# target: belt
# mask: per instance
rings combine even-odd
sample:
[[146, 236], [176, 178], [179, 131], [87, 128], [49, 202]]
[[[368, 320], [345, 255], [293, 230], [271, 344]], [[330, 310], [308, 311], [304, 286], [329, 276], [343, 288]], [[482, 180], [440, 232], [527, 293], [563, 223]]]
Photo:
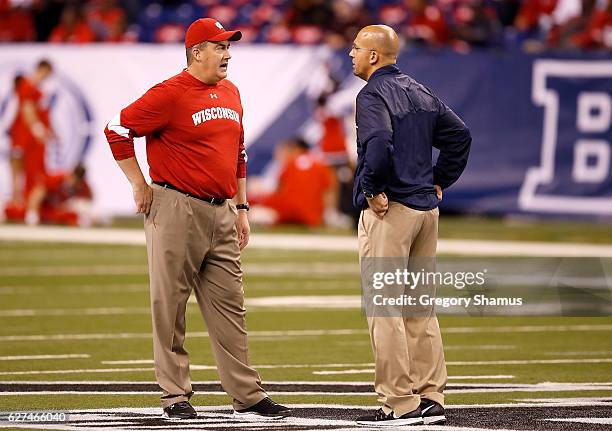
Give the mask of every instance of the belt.
[[185, 195], [185, 196], [197, 199], [214, 205], [221, 205], [225, 203], [226, 199], [224, 198], [216, 198], [218, 197], [209, 198], [198, 196], [184, 191], [177, 188], [171, 184], [166, 182], [161, 182], [153, 181], [153, 184], [169, 189], [173, 190]]

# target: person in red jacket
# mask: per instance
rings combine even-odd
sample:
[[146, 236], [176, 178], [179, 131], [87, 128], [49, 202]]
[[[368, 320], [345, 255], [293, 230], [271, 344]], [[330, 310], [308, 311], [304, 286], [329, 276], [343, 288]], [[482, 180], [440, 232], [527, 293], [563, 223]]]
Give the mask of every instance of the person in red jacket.
[[[197, 415], [189, 401], [193, 393], [189, 375], [188, 352], [184, 349], [186, 304], [193, 289], [206, 323], [222, 386], [233, 399], [234, 416], [278, 419], [291, 415], [290, 410], [273, 402], [262, 388], [259, 374], [249, 365], [240, 253], [249, 240], [248, 204], [246, 198], [246, 160], [241, 99], [237, 87], [227, 79], [230, 41], [241, 39], [240, 31], [226, 31], [218, 20], [203, 18], [192, 23], [185, 35], [187, 69], [155, 86], [109, 121], [105, 131], [112, 153], [132, 186], [137, 212], [144, 214], [149, 267], [155, 366], [157, 380], [163, 392], [161, 402], [165, 418], [190, 419]], [[152, 185], [146, 183], [134, 154], [133, 137], [146, 136], [146, 147]]]
[[86, 172], [84, 167], [79, 164], [70, 172], [58, 172], [47, 176], [45, 183], [45, 193], [40, 206], [39, 212], [41, 222], [74, 226], [82, 226], [87, 227], [91, 225], [91, 203], [93, 196], [91, 189], [88, 184], [85, 177]]
[[324, 215], [335, 213], [337, 196], [336, 189], [336, 184], [329, 168], [310, 152], [308, 144], [301, 139], [295, 138], [282, 143], [275, 153], [278, 162], [282, 164], [276, 191], [261, 200], [261, 206], [253, 207], [260, 214], [259, 221], [263, 223], [266, 216], [274, 223], [279, 224], [287, 223], [300, 224], [308, 226], [320, 226], [324, 220]]

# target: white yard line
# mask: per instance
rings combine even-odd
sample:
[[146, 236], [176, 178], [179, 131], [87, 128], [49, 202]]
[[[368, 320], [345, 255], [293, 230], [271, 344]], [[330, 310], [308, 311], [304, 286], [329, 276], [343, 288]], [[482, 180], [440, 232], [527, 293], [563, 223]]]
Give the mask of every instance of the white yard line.
[[149, 288], [148, 284], [77, 284], [73, 285], [64, 285], [42, 286], [25, 285], [17, 286], [0, 286], [0, 295], [25, 295], [49, 293], [76, 293], [80, 294], [91, 293], [100, 293], [104, 294], [113, 293], [125, 293], [148, 292]]
[[608, 331], [612, 331], [612, 324], [602, 324], [600, 325], [528, 325], [506, 326], [466, 327], [453, 327], [441, 328], [442, 333], [508, 333], [519, 332], [523, 333], [536, 332], [569, 332]]
[[[578, 385], [574, 386], [568, 385], [564, 387], [549, 387], [543, 386], [539, 387], [495, 388], [453, 389], [445, 389], [445, 394], [489, 393], [541, 392], [561, 392], [584, 391], [612, 390], [612, 386], [601, 387], [597, 387], [585, 385]], [[41, 395], [45, 396], [54, 395], [152, 395], [160, 394], [160, 391], [91, 391], [84, 390], [80, 391], [36, 391], [0, 392], [0, 397], [7, 396]], [[376, 392], [344, 392], [302, 391], [267, 391], [267, 393], [273, 396], [322, 396], [345, 397], [376, 397]], [[200, 393], [210, 396], [225, 396], [228, 394], [223, 391], [200, 391]]]
[[57, 265], [59, 266], [38, 266], [6, 267], [0, 268], [0, 277], [22, 277], [41, 276], [45, 277], [54, 276], [75, 276], [98, 275], [129, 275], [148, 274], [148, 266], [139, 264], [140, 265], [91, 265], [69, 266]]
[[[313, 372], [313, 374], [322, 375], [349, 374], [372, 373], [374, 364], [372, 363], [363, 363], [361, 364], [276, 364], [254, 365], [252, 366], [259, 369], [292, 369], [325, 368], [349, 368], [334, 372], [323, 371]], [[494, 365], [520, 365], [543, 364], [583, 364], [587, 363], [591, 364], [612, 363], [612, 358], [602, 358], [600, 359], [562, 359], [540, 360], [511, 360], [489, 361], [449, 361], [445, 364], [449, 366], [471, 366]], [[153, 367], [144, 367], [140, 368], [111, 368], [89, 369], [45, 370], [12, 371], [0, 372], [0, 375], [34, 375], [57, 374], [100, 373], [153, 371]], [[208, 370], [216, 370], [216, 365], [198, 365], [194, 364], [190, 366], [191, 371]], [[350, 368], [349, 367], [369, 367], [367, 368]]]
[[[148, 332], [146, 333], [103, 333], [81, 334], [62, 334], [40, 335], [10, 335], [0, 336], [0, 342], [5, 341], [49, 341], [82, 340], [113, 339], [149, 339], [153, 336]], [[367, 335], [369, 331], [358, 329], [338, 329], [336, 330], [298, 330], [276, 331], [249, 331], [249, 338], [262, 337], [278, 337], [285, 336], [292, 337], [329, 336]], [[188, 332], [187, 338], [208, 338], [208, 332]]]
[[[567, 257], [612, 257], [612, 246], [580, 243], [559, 243], [524, 241], [492, 241], [449, 239], [440, 239], [438, 245], [438, 253], [443, 254], [496, 256]], [[145, 241], [143, 229], [112, 229], [108, 228], [78, 229], [59, 227], [32, 227], [12, 225], [1, 225], [0, 230], [0, 240], [11, 241], [54, 242], [95, 244], [144, 245]], [[284, 235], [254, 233], [251, 237], [249, 248], [259, 249], [346, 251], [357, 252], [357, 236], [339, 236], [284, 234]]]
[[587, 359], [561, 359], [539, 360], [508, 360], [486, 361], [449, 361], [445, 364], [452, 366], [466, 366], [489, 365], [519, 365], [542, 364], [585, 364], [590, 363], [594, 364], [601, 363], [612, 363], [612, 358], [604, 358], [594, 359], [589, 358]]
[[[156, 380], [0, 380], [0, 385], [12, 384], [27, 385], [54, 385], [58, 386], [69, 385], [81, 385], [85, 386], [90, 385], [157, 385]], [[275, 385], [329, 386], [345, 385], [358, 386], [373, 385], [372, 381], [368, 381], [320, 380], [266, 380], [264, 384]], [[221, 384], [221, 380], [192, 380], [191, 385], [217, 385]], [[499, 375], [501, 376], [451, 376], [450, 379], [457, 378], [482, 378], [486, 377], [493, 378], [514, 378], [514, 376]], [[473, 385], [483, 386], [484, 384], [474, 383]], [[462, 383], [461, 386], [468, 386], [468, 383]], [[598, 383], [583, 383], [580, 384], [587, 384], [592, 385]], [[603, 384], [612, 386], [612, 382]], [[501, 382], [496, 385], [501, 385]]]
[[33, 355], [11, 356], [0, 356], [0, 361], [10, 361], [33, 360], [37, 360], [60, 359], [77, 359], [90, 358], [90, 354], [65, 354], [61, 355]]
[[43, 308], [37, 309], [22, 309], [0, 310], [0, 317], [29, 317], [74, 316], [90, 316], [99, 315], [103, 316], [110, 315], [125, 315], [148, 314], [150, 313], [150, 308], [146, 307], [133, 308], [121, 307], [102, 307], [98, 308], [84, 308], [62, 309], [47, 309]]
[[558, 422], [583, 423], [586, 424], [599, 424], [612, 425], [612, 418], [596, 418], [588, 417], [586, 418], [556, 418], [544, 419], [545, 421]]
[[[310, 418], [299, 418], [293, 417], [281, 421], [267, 422], [251, 422], [247, 420], [226, 422], [232, 417], [227, 413], [232, 409], [228, 406], [212, 406], [207, 408], [195, 407], [199, 414], [206, 416], [205, 424], [202, 419], [183, 421], [179, 424], [173, 422], [172, 427], [183, 430], [198, 431], [207, 425], [217, 428], [238, 429], [246, 427], [259, 429], [272, 428], [282, 428], [288, 425], [309, 429], [334, 426], [337, 431], [352, 431], [358, 429], [353, 421], [345, 420]], [[160, 416], [160, 408], [110, 408], [108, 409], [89, 409], [70, 412], [70, 422], [61, 424], [20, 424], [21, 428], [40, 429], [59, 429], [75, 431], [97, 429], [105, 430], [134, 429], [132, 421], [136, 416], [143, 419], [156, 418]], [[445, 406], [450, 410], [482, 408], [498, 409], [509, 408], [520, 408], [606, 406], [609, 399], [603, 398], [588, 398], [573, 402], [564, 399], [560, 402], [538, 403], [536, 398], [532, 403], [526, 402], [514, 404], [492, 404]], [[363, 410], [371, 410], [375, 407], [356, 405], [326, 404], [288, 404], [292, 408], [310, 409]], [[428, 425], [409, 427], [415, 431], [490, 431], [490, 429], [447, 425], [435, 426]], [[168, 429], [169, 424], [148, 426], [147, 429]], [[594, 423], [600, 418], [589, 418], [588, 423]], [[7, 427], [13, 424], [2, 423], [0, 427]], [[507, 429], [496, 429], [496, 431], [512, 431]]]
[[[595, 391], [612, 390], [612, 385], [573, 383], [557, 383], [553, 384], [539, 383], [537, 384], [519, 384], [515, 385], [493, 384], [473, 384], [474, 388], [466, 387], [459, 389], [446, 389], [445, 394], [490, 393], [556, 392]], [[159, 390], [123, 390], [95, 391], [85, 389], [81, 390], [50, 390], [28, 391], [6, 391], [0, 392], [0, 396], [49, 395], [149, 395], [159, 394]], [[376, 395], [374, 391], [346, 392], [336, 391], [298, 391], [277, 390], [267, 391], [270, 395], [279, 396], [307, 396], [370, 397]], [[198, 391], [202, 394], [213, 396], [224, 396], [227, 392], [221, 391]], [[470, 386], [465, 383], [460, 386]]]
[[[606, 324], [599, 325], [540, 325], [493, 327], [489, 326], [477, 327], [442, 327], [441, 331], [446, 334], [457, 333], [490, 333], [555, 332], [612, 331], [612, 325]], [[0, 342], [29, 341], [55, 341], [78, 340], [121, 339], [150, 339], [152, 335], [148, 333], [96, 333], [35, 335], [6, 335], [0, 336]], [[280, 337], [284, 336], [291, 337], [366, 335], [370, 333], [365, 329], [333, 329], [331, 330], [299, 330], [277, 331], [249, 331], [249, 337], [253, 338], [260, 337]], [[207, 332], [188, 332], [187, 338], [208, 338]]]

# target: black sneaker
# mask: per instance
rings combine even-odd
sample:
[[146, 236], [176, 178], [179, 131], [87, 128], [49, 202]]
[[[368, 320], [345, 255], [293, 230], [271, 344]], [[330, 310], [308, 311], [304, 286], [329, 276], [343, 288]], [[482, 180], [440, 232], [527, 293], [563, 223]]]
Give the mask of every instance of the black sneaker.
[[434, 401], [427, 399], [423, 399], [420, 405], [420, 408], [422, 412], [422, 417], [425, 425], [442, 424], [446, 422], [445, 409], [438, 403]]
[[197, 417], [197, 414], [194, 408], [186, 401], [180, 401], [182, 402], [175, 403], [165, 408], [162, 417], [166, 419], [177, 420], [189, 419], [193, 419]]
[[356, 421], [358, 425], [381, 427], [391, 427], [411, 425], [421, 425], [424, 423], [421, 414], [421, 408], [416, 409], [399, 417], [396, 417], [393, 412], [386, 414], [381, 407], [376, 413], [358, 417]]
[[253, 418], [269, 420], [281, 419], [292, 415], [292, 411], [287, 407], [277, 404], [268, 397], [266, 397], [256, 404], [248, 408], [240, 410], [234, 410], [234, 416], [244, 418]]

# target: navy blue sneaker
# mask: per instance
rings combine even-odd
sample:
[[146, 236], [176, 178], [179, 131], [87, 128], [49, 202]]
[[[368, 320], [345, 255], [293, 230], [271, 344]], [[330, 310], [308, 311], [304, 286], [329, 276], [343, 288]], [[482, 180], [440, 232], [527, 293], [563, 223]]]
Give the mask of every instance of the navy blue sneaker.
[[292, 411], [286, 407], [278, 404], [267, 397], [256, 404], [248, 408], [240, 410], [234, 410], [233, 415], [236, 417], [263, 420], [270, 420], [281, 419], [292, 415]]
[[421, 413], [420, 406], [418, 408], [399, 417], [395, 416], [394, 412], [387, 414], [381, 408], [375, 412], [375, 413], [358, 417], [356, 421], [358, 425], [378, 427], [392, 427], [414, 425], [423, 425], [424, 423]]
[[420, 408], [422, 412], [422, 417], [425, 425], [442, 424], [446, 422], [445, 409], [438, 403], [434, 401], [427, 399], [423, 399], [420, 405]]

